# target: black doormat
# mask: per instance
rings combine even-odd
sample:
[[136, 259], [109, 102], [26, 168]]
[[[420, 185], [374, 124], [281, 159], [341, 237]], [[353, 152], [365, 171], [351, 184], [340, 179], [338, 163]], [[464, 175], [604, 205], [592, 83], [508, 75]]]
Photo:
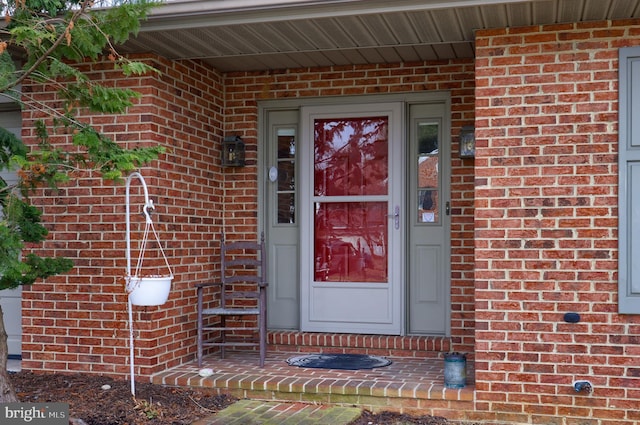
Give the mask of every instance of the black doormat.
[[287, 361], [288, 365], [310, 368], [335, 369], [349, 370], [370, 369], [387, 366], [393, 362], [385, 358], [377, 356], [357, 354], [311, 354], [289, 358]]

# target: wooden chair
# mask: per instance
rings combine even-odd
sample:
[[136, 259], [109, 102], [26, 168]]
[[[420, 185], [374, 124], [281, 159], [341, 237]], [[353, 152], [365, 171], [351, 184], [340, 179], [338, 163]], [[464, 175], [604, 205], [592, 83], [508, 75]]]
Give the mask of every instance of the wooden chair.
[[[221, 243], [221, 282], [202, 283], [196, 285], [197, 291], [197, 354], [198, 366], [201, 367], [204, 347], [211, 346], [219, 346], [222, 359], [225, 357], [225, 347], [236, 347], [259, 346], [260, 367], [264, 366], [266, 351], [266, 321], [267, 307], [266, 254], [263, 232], [259, 242], [243, 241], [226, 243], [223, 233]], [[205, 302], [205, 293], [215, 294], [204, 289], [213, 286], [219, 286], [219, 306], [209, 308], [210, 301]], [[246, 323], [252, 318], [247, 316], [255, 316], [255, 322]]]

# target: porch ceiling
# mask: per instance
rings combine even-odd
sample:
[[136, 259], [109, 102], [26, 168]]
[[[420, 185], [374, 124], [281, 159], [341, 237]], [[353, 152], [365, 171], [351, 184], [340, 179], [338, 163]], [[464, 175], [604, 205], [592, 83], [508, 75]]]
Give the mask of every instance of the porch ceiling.
[[482, 29], [640, 17], [640, 0], [323, 0], [171, 0], [154, 11], [137, 36], [122, 47], [124, 52], [154, 52], [171, 59], [201, 59], [221, 71], [246, 71], [356, 64], [390, 63], [474, 57], [474, 30]]

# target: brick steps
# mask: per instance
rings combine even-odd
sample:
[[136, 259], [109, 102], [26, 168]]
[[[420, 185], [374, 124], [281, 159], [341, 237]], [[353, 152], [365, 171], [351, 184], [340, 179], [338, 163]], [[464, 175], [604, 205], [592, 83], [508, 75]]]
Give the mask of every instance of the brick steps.
[[214, 375], [200, 378], [195, 361], [151, 376], [153, 383], [173, 386], [194, 387], [204, 387], [220, 393], [228, 393], [237, 397], [260, 400], [287, 401], [343, 405], [353, 405], [375, 411], [388, 410], [407, 412], [417, 412], [461, 418], [463, 413], [473, 411], [474, 389], [472, 378], [468, 380], [468, 385], [461, 389], [446, 389], [443, 384], [443, 365], [441, 359], [392, 358], [392, 365], [370, 370], [346, 371], [300, 368], [287, 365], [286, 359], [299, 353], [269, 352], [264, 369], [258, 367], [258, 354], [246, 352], [235, 352], [228, 355], [225, 360], [216, 355], [206, 356], [203, 367], [213, 369]]
[[312, 352], [355, 353], [394, 357], [430, 358], [441, 357], [442, 353], [450, 351], [450, 339], [445, 337], [423, 336], [398, 336], [376, 335], [346, 334], [318, 333], [311, 333], [295, 331], [269, 331], [268, 336], [269, 349], [275, 351], [308, 353]]

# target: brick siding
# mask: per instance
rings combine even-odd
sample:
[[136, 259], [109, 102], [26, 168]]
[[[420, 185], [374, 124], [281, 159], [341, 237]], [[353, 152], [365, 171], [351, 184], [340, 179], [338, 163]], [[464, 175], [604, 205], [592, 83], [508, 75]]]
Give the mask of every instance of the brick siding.
[[[109, 62], [87, 65], [86, 69], [92, 76], [141, 91], [142, 96], [124, 116], [87, 116], [83, 118], [104, 131], [116, 141], [131, 147], [147, 144], [159, 144], [168, 148], [161, 160], [142, 171], [157, 209], [152, 219], [171, 260], [175, 277], [169, 302], [161, 307], [136, 307], [134, 320], [137, 374], [146, 375], [182, 362], [193, 354], [195, 343], [195, 292], [191, 282], [211, 278], [215, 271], [212, 239], [219, 219], [222, 190], [220, 178], [218, 141], [222, 135], [223, 89], [219, 73], [193, 62], [177, 63], [149, 56], [141, 57], [159, 70], [161, 75], [122, 79]], [[33, 370], [79, 371], [117, 375], [128, 374], [128, 334], [127, 299], [124, 291], [125, 259], [125, 185], [102, 184], [100, 180], [86, 173], [56, 194], [46, 190], [46, 196], [36, 199], [44, 209], [43, 220], [51, 233], [42, 253], [68, 256], [76, 265], [69, 275], [55, 277], [26, 288], [23, 293], [23, 368]], [[135, 180], [131, 184], [132, 237], [134, 248], [141, 235], [141, 185]], [[38, 101], [50, 101], [52, 86], [24, 85], [25, 94]], [[23, 114], [24, 140], [33, 142], [32, 123], [40, 115], [28, 107]], [[54, 142], [66, 143], [66, 136], [55, 136]]]
[[[476, 91], [477, 152], [475, 173], [476, 409], [480, 418], [539, 424], [636, 424], [640, 419], [640, 332], [639, 317], [617, 315], [617, 196], [618, 48], [639, 43], [640, 21], [628, 21], [554, 25], [481, 31], [477, 32]], [[590, 379], [595, 389], [592, 394], [576, 393], [572, 386], [574, 380]], [[563, 319], [565, 312], [578, 312], [583, 318], [578, 324], [566, 323]]]
[[[452, 160], [451, 165], [452, 250], [451, 257], [452, 265], [451, 290], [452, 312], [451, 324], [452, 332], [452, 349], [473, 353], [474, 342], [473, 255], [473, 160], [462, 160], [457, 156], [460, 127], [473, 124], [474, 66], [471, 60], [460, 60], [423, 63], [412, 63], [393, 65], [375, 65], [286, 70], [282, 72], [240, 72], [226, 74], [225, 85], [227, 92], [226, 108], [227, 114], [226, 131], [231, 134], [235, 131], [243, 132], [255, 147], [257, 134], [258, 101], [296, 98], [387, 94], [409, 92], [449, 91], [451, 95]], [[255, 211], [256, 176], [252, 175], [254, 183], [245, 206], [238, 205], [236, 196], [227, 198], [224, 206], [235, 210], [226, 212], [225, 219], [238, 223], [255, 223], [255, 214], [249, 218], [247, 212]], [[257, 149], [254, 147], [248, 154], [250, 164], [257, 163]], [[255, 232], [255, 224], [250, 224], [251, 231]]]
[[[140, 90], [143, 95], [125, 116], [85, 117], [123, 144], [158, 143], [169, 149], [160, 161], [142, 171], [158, 209], [153, 218], [173, 265], [175, 278], [169, 302], [161, 307], [135, 308], [137, 374], [144, 376], [193, 358], [195, 350], [195, 291], [192, 283], [215, 276], [217, 266], [216, 242], [223, 226], [231, 235], [255, 234], [258, 220], [257, 151], [258, 104], [259, 100], [446, 90], [451, 92], [452, 112], [452, 349], [473, 352], [474, 323], [473, 274], [473, 160], [461, 160], [456, 156], [459, 129], [474, 122], [474, 84], [473, 61], [463, 61], [287, 70], [280, 72], [234, 73], [223, 76], [194, 61], [173, 62], [151, 56], [144, 56], [161, 71], [161, 75], [123, 80], [103, 62], [86, 66], [95, 77]], [[128, 330], [123, 278], [125, 271], [124, 216], [124, 186], [105, 185], [90, 175], [63, 189], [59, 194], [39, 198], [51, 235], [41, 252], [64, 254], [77, 263], [70, 275], [55, 277], [26, 289], [23, 296], [23, 365], [28, 370], [80, 371], [118, 375], [128, 374]], [[219, 144], [224, 135], [240, 133], [247, 144], [247, 167], [235, 169], [219, 168]], [[24, 89], [37, 100], [52, 101], [51, 88], [31, 84]], [[28, 109], [24, 114], [26, 129], [32, 124], [38, 113]], [[132, 185], [133, 212], [140, 203], [135, 180]], [[33, 140], [33, 134], [25, 132], [26, 140]]]

